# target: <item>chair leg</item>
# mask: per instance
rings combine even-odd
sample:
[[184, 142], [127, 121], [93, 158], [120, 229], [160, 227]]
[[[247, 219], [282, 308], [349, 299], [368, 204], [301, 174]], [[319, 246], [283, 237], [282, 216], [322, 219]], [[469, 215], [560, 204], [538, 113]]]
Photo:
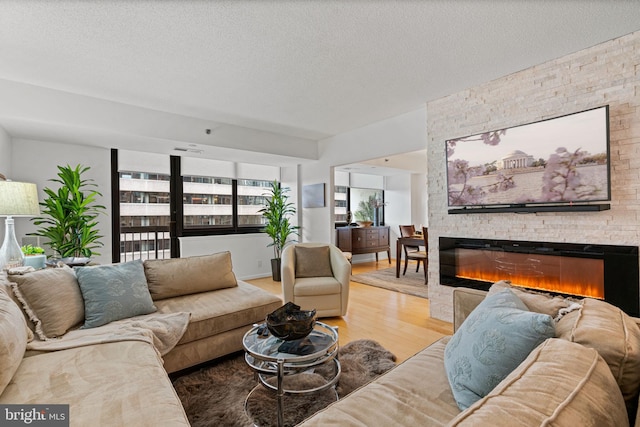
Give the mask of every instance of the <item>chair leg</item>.
[[425, 285], [429, 284], [428, 283], [427, 274], [427, 266], [426, 259], [423, 263], [424, 267], [424, 269], [423, 267], [424, 273]]
[[406, 273], [408, 263], [408, 259], [405, 257], [404, 267], [403, 274], [404, 276]]
[[420, 259], [417, 259], [416, 274], [419, 270], [419, 269], [421, 261]]

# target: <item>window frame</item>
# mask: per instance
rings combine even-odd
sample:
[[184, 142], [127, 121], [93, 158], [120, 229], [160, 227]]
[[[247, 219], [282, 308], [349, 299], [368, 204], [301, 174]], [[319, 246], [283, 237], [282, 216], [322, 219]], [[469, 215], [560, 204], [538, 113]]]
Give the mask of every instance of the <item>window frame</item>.
[[[355, 214], [355, 210], [352, 206], [352, 190], [363, 190], [380, 192], [382, 204], [381, 209], [380, 226], [385, 226], [386, 224], [385, 217], [386, 219], [386, 211], [385, 190], [377, 188], [354, 187], [348, 186], [340, 186], [346, 188], [346, 205], [347, 211], [352, 213], [351, 223], [356, 223]], [[345, 221], [334, 220], [334, 227], [338, 227], [349, 226], [350, 224]], [[334, 217], [336, 216], [335, 211], [336, 207], [334, 202], [333, 210], [334, 208]], [[334, 199], [336, 194], [334, 190]]]
[[[231, 197], [232, 215], [232, 222], [231, 226], [200, 227], [192, 227], [186, 228], [184, 225], [183, 178], [180, 168], [180, 156], [170, 156], [178, 160], [172, 160], [170, 171], [171, 180], [180, 190], [180, 194], [174, 196], [174, 192], [171, 188], [170, 195], [172, 206], [171, 210], [176, 212], [175, 220], [176, 224], [176, 237], [187, 237], [206, 236], [225, 235], [246, 234], [259, 233], [264, 232], [264, 225], [258, 226], [239, 226], [238, 191], [238, 178], [231, 178], [232, 193]], [[216, 178], [214, 175], [210, 177]], [[175, 210], [172, 205], [175, 205]]]
[[[264, 225], [239, 225], [238, 192], [238, 182], [244, 179], [231, 178], [232, 186], [232, 226], [196, 227], [185, 228], [184, 224], [183, 179], [181, 171], [182, 156], [169, 155], [169, 224], [170, 258], [180, 258], [179, 246], [179, 237], [186, 237], [228, 235], [253, 234], [264, 232]], [[119, 161], [119, 150], [113, 147], [110, 151], [111, 163], [111, 223], [112, 263], [121, 262], [121, 213], [120, 204], [125, 202], [121, 201]], [[155, 227], [153, 226], [140, 226], [144, 227]], [[265, 181], [263, 178], [258, 181]]]

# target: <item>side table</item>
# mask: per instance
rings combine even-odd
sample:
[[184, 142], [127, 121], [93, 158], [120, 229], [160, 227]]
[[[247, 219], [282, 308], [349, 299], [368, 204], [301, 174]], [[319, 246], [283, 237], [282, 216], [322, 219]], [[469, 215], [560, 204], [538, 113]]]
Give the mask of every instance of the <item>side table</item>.
[[[283, 398], [285, 394], [304, 394], [318, 392], [335, 386], [341, 374], [341, 366], [337, 357], [338, 351], [338, 336], [337, 329], [321, 322], [316, 322], [313, 330], [308, 336], [299, 340], [289, 341], [282, 340], [270, 334], [266, 337], [258, 335], [257, 331], [262, 325], [256, 325], [243, 336], [243, 346], [245, 350], [245, 361], [257, 374], [259, 384], [249, 393], [245, 402], [245, 412], [250, 397], [259, 387], [264, 387], [275, 392], [277, 399], [277, 419], [279, 427], [284, 426], [284, 407]], [[299, 373], [310, 370], [326, 363], [333, 363], [335, 367], [333, 374], [326, 383], [318, 387], [306, 389], [288, 389], [283, 386], [283, 380], [285, 376]], [[270, 384], [267, 380], [273, 377], [277, 379], [277, 385]]]

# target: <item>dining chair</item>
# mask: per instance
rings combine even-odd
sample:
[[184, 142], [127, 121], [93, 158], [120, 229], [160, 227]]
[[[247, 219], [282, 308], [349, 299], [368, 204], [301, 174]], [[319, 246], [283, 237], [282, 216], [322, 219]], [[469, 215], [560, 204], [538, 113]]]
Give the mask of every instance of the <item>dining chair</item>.
[[[419, 246], [411, 246], [403, 245], [405, 256], [403, 275], [405, 275], [407, 270], [408, 260], [415, 260], [417, 263], [416, 271], [418, 273], [421, 261], [426, 267], [426, 251], [421, 251]], [[415, 225], [399, 225], [401, 237], [410, 237], [415, 235]], [[425, 280], [426, 278], [426, 268], [425, 270]]]

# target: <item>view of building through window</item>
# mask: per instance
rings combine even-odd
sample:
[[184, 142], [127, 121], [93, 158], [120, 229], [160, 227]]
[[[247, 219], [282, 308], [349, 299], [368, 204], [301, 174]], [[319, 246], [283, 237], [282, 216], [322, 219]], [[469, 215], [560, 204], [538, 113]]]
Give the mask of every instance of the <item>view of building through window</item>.
[[120, 194], [120, 258], [121, 262], [129, 261], [135, 259], [159, 259], [170, 258], [170, 235], [169, 231], [170, 211], [169, 199], [170, 195], [169, 175], [161, 174], [151, 174], [139, 172], [120, 172], [119, 176]]
[[[137, 172], [119, 172], [120, 194], [120, 220], [121, 234], [120, 243], [121, 261], [136, 259], [170, 258], [170, 237], [169, 232], [170, 210], [170, 188], [169, 175]], [[265, 196], [269, 192], [270, 181], [197, 176], [184, 176], [182, 180], [183, 188], [183, 229], [227, 229], [247, 227], [261, 227], [264, 223], [264, 219], [258, 211], [264, 206]], [[234, 199], [237, 206], [237, 224], [234, 224]]]
[[238, 181], [238, 227], [257, 226], [261, 226], [265, 224], [265, 219], [258, 211], [264, 207], [265, 203], [265, 194], [269, 194], [269, 189], [271, 185], [271, 181], [242, 179]]
[[373, 220], [372, 206], [370, 206], [372, 198], [378, 201], [381, 205], [379, 213], [381, 215], [379, 219], [383, 222], [384, 214], [384, 205], [382, 202], [384, 199], [384, 190], [378, 189], [367, 189], [336, 185], [334, 193], [334, 214], [336, 223], [346, 223], [348, 211], [351, 211], [351, 224], [360, 218], [365, 217], [369, 220]]
[[184, 229], [192, 228], [215, 227], [234, 227], [233, 220], [233, 182], [237, 181], [237, 191], [238, 227], [255, 226], [261, 226], [265, 223], [262, 215], [258, 212], [264, 205], [264, 194], [268, 192], [270, 181], [222, 178], [195, 176], [183, 176]]
[[348, 186], [335, 186], [335, 190], [334, 197], [335, 203], [334, 207], [335, 221], [338, 222], [343, 222], [347, 220], [348, 202], [347, 198], [347, 194]]

